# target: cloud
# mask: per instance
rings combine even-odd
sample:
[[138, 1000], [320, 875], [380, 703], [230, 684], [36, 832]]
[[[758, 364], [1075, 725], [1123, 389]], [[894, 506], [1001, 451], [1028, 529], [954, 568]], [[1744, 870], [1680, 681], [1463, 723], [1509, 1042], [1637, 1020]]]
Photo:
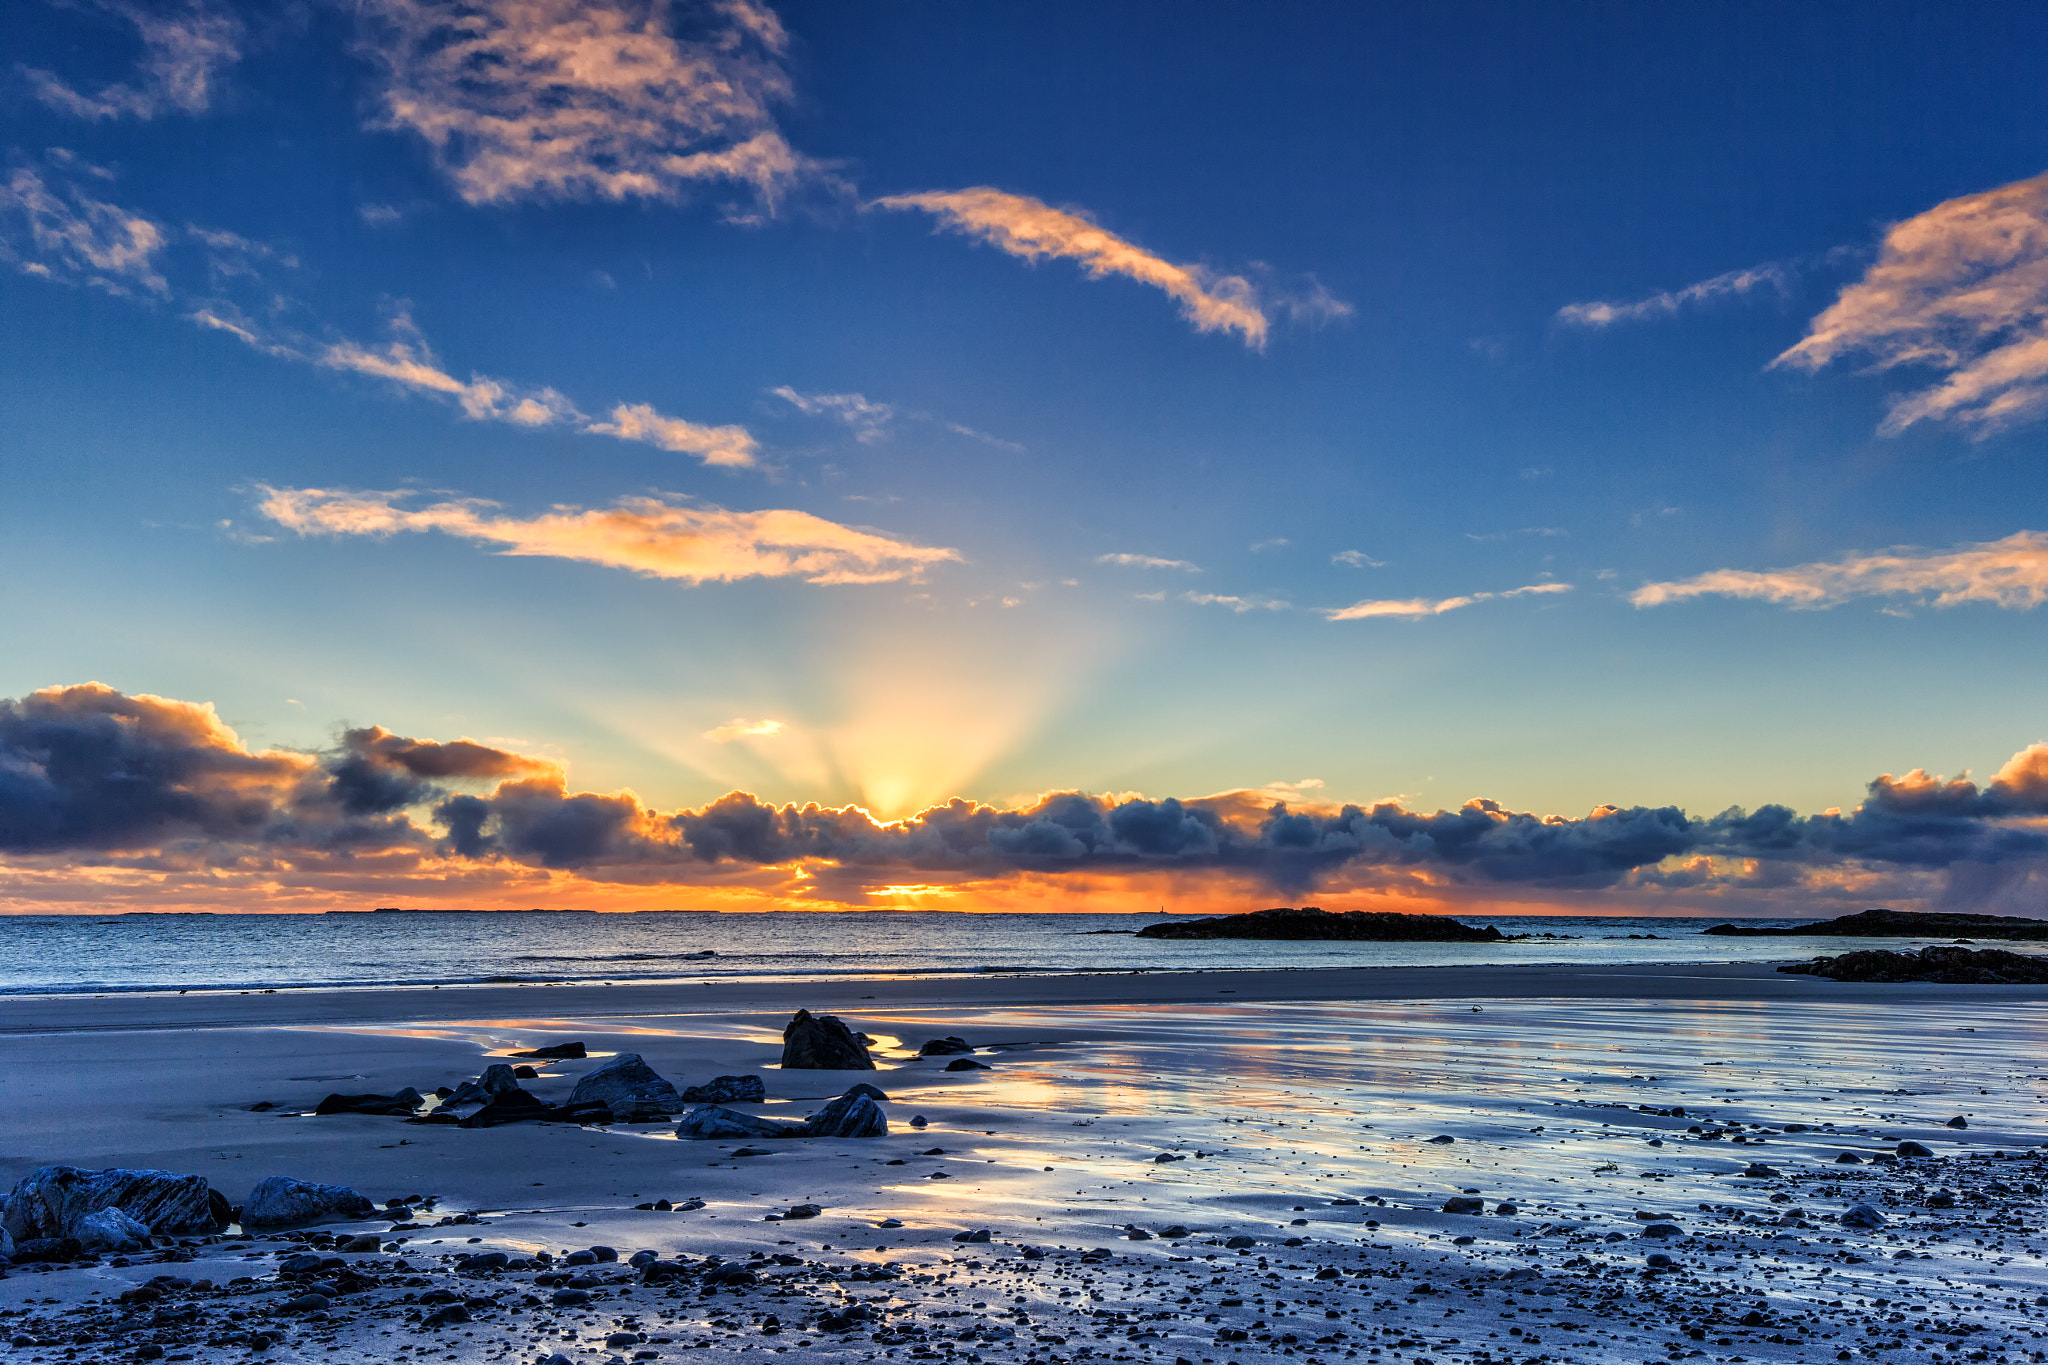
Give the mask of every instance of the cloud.
[[2030, 610], [2048, 600], [2048, 533], [2021, 531], [2003, 539], [1934, 551], [1910, 547], [1775, 570], [1757, 571], [1721, 569], [1680, 581], [1649, 583], [1631, 593], [1630, 601], [1640, 608], [1706, 596], [1749, 598], [1801, 608], [1823, 608], [1866, 597], [1909, 597], [1939, 608], [1978, 602], [2014, 610]]
[[793, 509], [739, 512], [708, 505], [692, 506], [650, 497], [626, 499], [606, 509], [559, 508], [527, 519], [497, 514], [494, 504], [478, 500], [450, 500], [415, 508], [400, 506], [412, 493], [262, 487], [261, 513], [298, 535], [376, 536], [433, 531], [499, 547], [498, 554], [557, 558], [597, 564], [696, 585], [709, 581], [793, 577], [815, 584], [871, 584], [915, 579], [931, 565], [962, 560], [957, 550], [922, 546], [877, 532], [854, 529]]
[[573, 887], [714, 887], [753, 877], [834, 884], [843, 900], [889, 886], [1091, 885], [1090, 878], [1159, 874], [1292, 894], [1323, 888], [1464, 896], [1476, 906], [1541, 889], [1580, 898], [1769, 893], [1784, 911], [1878, 882], [1952, 900], [2039, 877], [2048, 856], [2048, 743], [2022, 748], [1986, 783], [1910, 771], [1877, 776], [1856, 808], [1803, 817], [1778, 804], [1697, 817], [1675, 807], [1601, 805], [1578, 817], [1515, 811], [1485, 797], [1429, 813], [1389, 799], [1368, 805], [1324, 801], [1314, 779], [1186, 799], [1058, 791], [1000, 806], [954, 798], [898, 821], [880, 822], [856, 805], [774, 804], [737, 790], [701, 806], [662, 811], [629, 792], [574, 791], [560, 766], [477, 741], [416, 739], [373, 726], [344, 731], [334, 747], [318, 751], [250, 750], [208, 705], [119, 691], [94, 682], [0, 701], [0, 878], [9, 888], [121, 877], [143, 887], [186, 881], [216, 897], [243, 886], [270, 897], [325, 880], [361, 895], [387, 895], [380, 883], [574, 873]]
[[1421, 619], [1440, 615], [1484, 601], [1534, 595], [1562, 594], [1572, 591], [1572, 585], [1560, 583], [1546, 583], [1525, 586], [1496, 593], [1484, 592], [1438, 599], [1365, 600], [1344, 608], [1325, 610], [1323, 614], [1330, 622], [1380, 618]]
[[1876, 262], [1827, 309], [1811, 321], [1807, 336], [1771, 364], [1814, 371], [1851, 355], [1865, 356], [1874, 371], [1921, 366], [1943, 376], [1938, 384], [1895, 398], [1879, 431], [1893, 435], [1922, 420], [1956, 420], [1980, 437], [2040, 416], [2048, 406], [2048, 174], [1950, 200], [1888, 229]]
[[0, 259], [9, 260], [26, 273], [65, 283], [84, 283], [117, 295], [130, 295], [137, 289], [156, 297], [167, 297], [171, 291], [161, 263], [169, 238], [168, 230], [148, 218], [87, 195], [73, 184], [52, 189], [35, 170], [17, 167], [0, 188]]
[[772, 719], [754, 720], [736, 718], [728, 722], [703, 732], [702, 738], [713, 743], [723, 744], [742, 739], [775, 737], [785, 730], [784, 722]]
[[[1250, 349], [1264, 348], [1270, 319], [1254, 285], [1243, 276], [1221, 274], [1199, 265], [1177, 265], [1152, 254], [1106, 230], [1079, 212], [1056, 209], [1038, 200], [985, 187], [889, 196], [872, 201], [875, 208], [924, 211], [937, 217], [942, 225], [1030, 262], [1054, 257], [1075, 260], [1091, 278], [1121, 275], [1162, 290], [1179, 302], [1184, 317], [1200, 332], [1235, 332]], [[1346, 307], [1330, 299], [1330, 308]]]
[[1630, 303], [1591, 302], [1570, 304], [1560, 308], [1555, 316], [1561, 322], [1575, 326], [1602, 328], [1618, 324], [1671, 317], [1690, 306], [1721, 298], [1745, 296], [1765, 285], [1782, 294], [1788, 283], [1787, 272], [1780, 265], [1768, 264], [1724, 273], [1674, 291], [1661, 291]]
[[1386, 562], [1373, 559], [1361, 551], [1355, 550], [1345, 550], [1332, 555], [1331, 562], [1357, 568], [1377, 568], [1386, 566]]
[[[520, 390], [504, 381], [476, 375], [462, 382], [440, 368], [424, 342], [400, 337], [376, 351], [347, 340], [331, 344], [319, 352], [318, 363], [331, 368], [342, 369], [453, 398], [471, 420], [494, 420], [530, 428], [581, 420], [581, 416], [567, 399], [551, 388]], [[416, 336], [407, 319], [400, 319], [403, 334]], [[240, 329], [229, 328], [246, 337]]]
[[707, 0], [677, 7], [660, 0], [524, 0], [487, 6], [466, 0], [366, 0], [368, 48], [384, 68], [381, 124], [418, 135], [462, 198], [474, 205], [533, 199], [674, 199], [693, 186], [743, 184], [766, 212], [816, 167], [789, 147], [772, 114], [791, 94], [783, 63], [788, 39], [774, 13], [754, 0]]
[[784, 384], [770, 391], [807, 415], [831, 417], [841, 421], [854, 430], [857, 439], [864, 443], [873, 443], [883, 437], [895, 411], [891, 405], [870, 400], [860, 393], [826, 394], [803, 394]]
[[1180, 600], [1195, 605], [1213, 605], [1225, 607], [1238, 615], [1254, 611], [1283, 611], [1292, 609], [1289, 602], [1275, 598], [1199, 593], [1190, 591], [1180, 594]]
[[1197, 574], [1202, 570], [1192, 562], [1132, 553], [1112, 553], [1098, 556], [1096, 563], [1121, 567], [1152, 569], [1172, 569]]
[[94, 94], [83, 93], [51, 72], [37, 68], [19, 67], [36, 98], [46, 106], [76, 117], [97, 120], [131, 116], [145, 120], [170, 112], [198, 114], [209, 108], [217, 73], [239, 59], [243, 27], [233, 15], [199, 0], [144, 5], [123, 0], [97, 0], [96, 7], [133, 25], [142, 45], [138, 84], [113, 83]]
[[620, 404], [613, 409], [609, 422], [587, 422], [581, 430], [647, 443], [669, 451], [697, 455], [708, 465], [729, 468], [751, 467], [756, 463], [757, 441], [745, 428], [738, 425], [706, 426], [661, 414], [648, 404]]

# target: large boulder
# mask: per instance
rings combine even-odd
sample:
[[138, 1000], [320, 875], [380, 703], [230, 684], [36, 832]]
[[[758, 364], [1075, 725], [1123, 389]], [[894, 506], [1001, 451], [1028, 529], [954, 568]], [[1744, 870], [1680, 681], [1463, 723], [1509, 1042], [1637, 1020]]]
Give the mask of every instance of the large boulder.
[[325, 1097], [313, 1111], [316, 1116], [340, 1114], [354, 1114], [403, 1117], [411, 1115], [423, 1102], [423, 1096], [415, 1089], [408, 1087], [393, 1095], [371, 1094], [347, 1095], [336, 1093]]
[[716, 1106], [698, 1109], [685, 1116], [675, 1130], [677, 1138], [692, 1140], [708, 1140], [730, 1138], [776, 1138], [804, 1136], [806, 1125], [762, 1118], [758, 1116]]
[[923, 1044], [918, 1053], [919, 1057], [931, 1057], [972, 1053], [973, 1049], [966, 1041], [957, 1036], [947, 1036], [929, 1040]]
[[343, 1186], [316, 1183], [280, 1176], [273, 1176], [260, 1181], [252, 1190], [244, 1204], [240, 1220], [243, 1227], [251, 1231], [292, 1226], [341, 1217], [364, 1217], [375, 1211], [372, 1202], [354, 1190]]
[[35, 1170], [18, 1182], [7, 1199], [0, 1223], [15, 1241], [72, 1236], [81, 1218], [103, 1209], [117, 1208], [156, 1235], [193, 1235], [215, 1232], [223, 1226], [204, 1177], [152, 1170], [111, 1169], [95, 1171], [52, 1165]]
[[671, 1083], [659, 1075], [636, 1053], [621, 1053], [579, 1080], [571, 1094], [569, 1106], [603, 1104], [620, 1122], [664, 1118], [684, 1108], [684, 1102]]
[[684, 1104], [723, 1105], [741, 1102], [760, 1102], [765, 1100], [765, 1085], [760, 1075], [720, 1076], [703, 1086], [690, 1087], [682, 1092], [680, 1098]]
[[0, 1226], [0, 1260], [11, 1259], [15, 1250], [15, 1243], [13, 1238], [4, 1226]]
[[830, 1102], [804, 1124], [804, 1136], [840, 1138], [870, 1138], [886, 1136], [889, 1130], [885, 1113], [877, 1102], [865, 1094], [851, 1091]]
[[836, 1016], [815, 1016], [801, 1008], [784, 1029], [785, 1045], [781, 1061], [782, 1069], [855, 1070], [877, 1070], [861, 1037]]
[[519, 1089], [517, 1077], [509, 1064], [494, 1064], [487, 1067], [479, 1077], [466, 1082], [444, 1100], [441, 1107], [446, 1108], [475, 1103], [487, 1103], [500, 1094]]
[[86, 1215], [79, 1220], [72, 1234], [85, 1252], [104, 1254], [121, 1254], [146, 1250], [151, 1244], [151, 1235], [148, 1227], [118, 1208], [110, 1207]]

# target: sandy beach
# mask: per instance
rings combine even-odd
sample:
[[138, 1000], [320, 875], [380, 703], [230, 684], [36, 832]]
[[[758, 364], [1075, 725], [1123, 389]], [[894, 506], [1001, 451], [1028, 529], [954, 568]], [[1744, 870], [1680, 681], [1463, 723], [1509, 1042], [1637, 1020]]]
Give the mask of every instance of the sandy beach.
[[[49, 1164], [196, 1172], [235, 1203], [272, 1174], [347, 1185], [376, 1201], [430, 1196], [431, 1210], [324, 1227], [341, 1238], [376, 1231], [378, 1248], [344, 1255], [316, 1230], [192, 1243], [66, 1269], [19, 1266], [0, 1283], [0, 1334], [18, 1358], [243, 1358], [255, 1336], [272, 1359], [419, 1356], [591, 1361], [776, 1353], [836, 1359], [1243, 1360], [2032, 1359], [2044, 1313], [2042, 1006], [2048, 987], [1851, 986], [1745, 966], [1123, 974], [625, 987], [539, 987], [18, 998], [0, 1002], [10, 1061], [0, 1103], [0, 1182]], [[763, 1116], [799, 1118], [859, 1081], [887, 1092], [888, 1137], [684, 1142], [665, 1124], [518, 1124], [475, 1130], [308, 1112], [324, 1095], [456, 1086], [514, 1050], [583, 1040], [590, 1059], [549, 1064], [525, 1088], [553, 1102], [610, 1055], [634, 1051], [680, 1088], [739, 1073], [764, 1077]], [[877, 1072], [779, 1071], [782, 1026], [798, 1006], [839, 1015], [873, 1039]], [[559, 1273], [533, 1260], [594, 1246], [659, 1255], [654, 1273], [603, 1260], [585, 1272], [587, 1304], [556, 1306]], [[983, 1070], [951, 1072], [916, 1049], [946, 1034], [966, 1038]], [[190, 1281], [141, 1314], [107, 1298], [164, 1274]], [[469, 1321], [423, 1330], [421, 1295], [452, 1285]], [[280, 1311], [309, 1280], [339, 1291], [323, 1310]], [[279, 1274], [308, 1240], [338, 1265]], [[513, 1268], [457, 1270], [453, 1256], [495, 1249]], [[1879, 1211], [1877, 1226], [1843, 1224], [1859, 1204]], [[716, 1283], [735, 1263], [752, 1267], [750, 1283]]]

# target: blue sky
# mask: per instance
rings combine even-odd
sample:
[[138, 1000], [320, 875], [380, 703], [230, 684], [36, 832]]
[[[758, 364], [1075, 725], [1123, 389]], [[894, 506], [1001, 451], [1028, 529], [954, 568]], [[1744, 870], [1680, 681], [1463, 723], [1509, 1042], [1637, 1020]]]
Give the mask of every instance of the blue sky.
[[[1456, 810], [1471, 797], [1578, 820], [1597, 807], [1853, 809], [1879, 773], [1987, 774], [2042, 738], [2042, 419], [2048, 400], [2048, 101], [2035, 64], [2048, 19], [2032, 6], [1182, 6], [325, 2], [240, 9], [216, 0], [23, 4], [0, 99], [8, 161], [0, 204], [1, 696], [87, 682], [216, 709], [246, 749], [333, 754], [348, 727], [478, 743], [567, 767], [564, 792], [634, 792], [647, 813], [701, 807], [730, 791], [902, 817], [952, 796], [1028, 812], [1050, 791]], [[1553, 885], [1544, 904], [1685, 896], [1967, 898], [1946, 862], [1845, 866], [1838, 851], [1768, 888], [1740, 849], [1673, 891], [1690, 848], [1602, 881]], [[450, 878], [446, 822], [416, 803], [402, 884], [419, 894]], [[521, 862], [506, 834], [492, 886], [513, 897], [595, 866]], [[96, 843], [90, 860], [142, 858], [176, 830], [154, 827]], [[1422, 883], [1343, 882], [1362, 898], [1452, 894]], [[895, 883], [983, 885], [922, 863]], [[133, 864], [121, 894], [179, 899]]]

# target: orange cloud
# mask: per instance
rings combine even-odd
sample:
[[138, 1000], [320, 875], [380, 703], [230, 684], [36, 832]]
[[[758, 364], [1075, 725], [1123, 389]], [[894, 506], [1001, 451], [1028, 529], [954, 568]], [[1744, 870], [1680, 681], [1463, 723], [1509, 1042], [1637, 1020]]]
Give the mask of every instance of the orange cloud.
[[1939, 552], [1910, 547], [1775, 570], [1715, 570], [1684, 580], [1646, 584], [1629, 596], [1638, 608], [1707, 596], [1750, 598], [1802, 608], [1825, 608], [1863, 597], [1915, 597], [1941, 608], [1974, 602], [2018, 610], [2033, 609], [2048, 599], [2048, 534], [2023, 531], [1994, 542], [1970, 544]]

